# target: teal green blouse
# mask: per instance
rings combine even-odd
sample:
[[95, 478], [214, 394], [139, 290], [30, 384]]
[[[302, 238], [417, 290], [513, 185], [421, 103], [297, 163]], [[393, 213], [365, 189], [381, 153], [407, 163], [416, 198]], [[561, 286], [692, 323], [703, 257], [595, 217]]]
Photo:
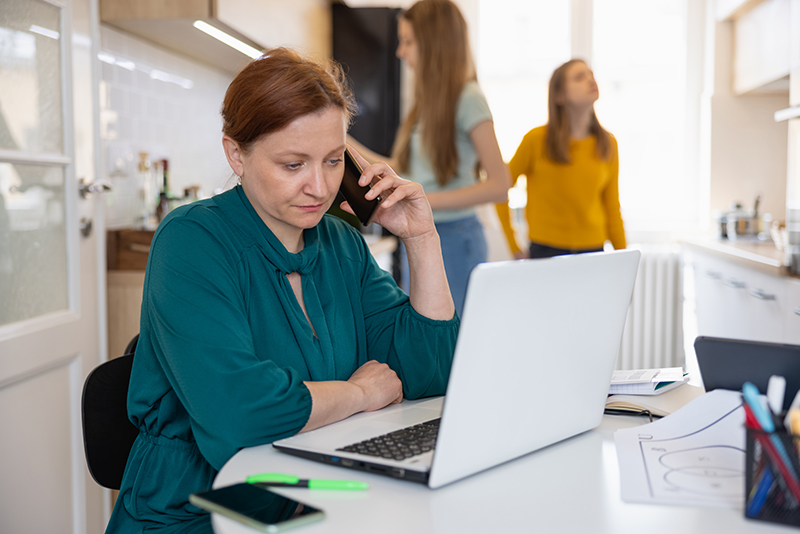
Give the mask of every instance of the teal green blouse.
[[[136, 532], [156, 528], [168, 533], [207, 529], [208, 515], [187, 502], [189, 494], [209, 488], [218, 470], [241, 448], [265, 444], [298, 433], [305, 425], [311, 413], [311, 396], [303, 381], [347, 380], [357, 368], [371, 359], [387, 363], [401, 379], [405, 397], [411, 399], [445, 393], [460, 320], [436, 321], [417, 314], [390, 275], [377, 265], [360, 233], [344, 222], [327, 214], [315, 228], [304, 231], [305, 249], [298, 254], [289, 253], [258, 216], [240, 186], [218, 196], [177, 209], [166, 218], [155, 233], [146, 270], [139, 341], [135, 354], [128, 399], [129, 419], [141, 430], [129, 457], [122, 486], [107, 532]], [[306, 309], [316, 332], [315, 336], [285, 276], [289, 272], [300, 272]]]

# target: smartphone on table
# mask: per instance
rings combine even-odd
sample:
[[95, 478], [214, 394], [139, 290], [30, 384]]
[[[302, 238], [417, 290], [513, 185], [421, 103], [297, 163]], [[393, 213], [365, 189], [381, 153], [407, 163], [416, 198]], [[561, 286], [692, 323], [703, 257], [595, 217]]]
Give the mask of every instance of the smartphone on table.
[[370, 190], [371, 186], [359, 186], [358, 181], [364, 171], [347, 148], [344, 155], [344, 174], [340, 188], [342, 195], [348, 203], [361, 223], [365, 226], [369, 225], [377, 210], [381, 201], [380, 196], [372, 200], [365, 199], [365, 194]]
[[321, 510], [277, 494], [264, 487], [247, 483], [241, 483], [208, 491], [191, 494], [189, 498], [190, 503], [205, 510], [217, 513], [242, 523], [262, 532], [275, 533], [323, 519], [324, 514]]

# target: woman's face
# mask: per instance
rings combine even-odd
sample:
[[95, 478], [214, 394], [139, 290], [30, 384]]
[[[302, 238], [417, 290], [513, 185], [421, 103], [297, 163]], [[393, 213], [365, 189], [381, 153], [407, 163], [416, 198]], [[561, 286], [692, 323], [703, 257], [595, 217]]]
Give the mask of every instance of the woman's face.
[[334, 201], [343, 176], [343, 156], [346, 145], [346, 128], [344, 113], [334, 106], [321, 111], [299, 117], [282, 130], [269, 134], [254, 143], [249, 153], [242, 153], [229, 137], [224, 139], [225, 150], [234, 172], [242, 177], [242, 186], [249, 200], [264, 222], [290, 252], [296, 253], [303, 248], [302, 231], [318, 224], [325, 213]]
[[413, 29], [410, 22], [401, 17], [398, 22], [398, 36], [399, 44], [396, 52], [396, 56], [407, 63], [412, 70], [416, 69], [418, 58], [418, 48]]
[[597, 85], [594, 79], [593, 73], [586, 63], [578, 61], [568, 67], [565, 75], [564, 86], [564, 105], [578, 107], [583, 107], [592, 105], [599, 98], [599, 93]]

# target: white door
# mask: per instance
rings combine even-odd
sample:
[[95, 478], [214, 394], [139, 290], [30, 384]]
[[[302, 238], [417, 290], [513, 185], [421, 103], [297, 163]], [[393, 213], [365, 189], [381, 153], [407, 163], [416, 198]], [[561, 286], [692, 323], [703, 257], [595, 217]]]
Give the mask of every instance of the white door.
[[[92, 65], [96, 60], [96, 0], [0, 0], [0, 533], [101, 533], [108, 510], [107, 493], [94, 483], [86, 472], [82, 441], [80, 403], [83, 379], [105, 356], [100, 349], [104, 324], [104, 272], [98, 252], [103, 246], [102, 206], [90, 194], [85, 200], [78, 194], [78, 180], [95, 181], [95, 85]], [[93, 227], [81, 234], [81, 220]]]

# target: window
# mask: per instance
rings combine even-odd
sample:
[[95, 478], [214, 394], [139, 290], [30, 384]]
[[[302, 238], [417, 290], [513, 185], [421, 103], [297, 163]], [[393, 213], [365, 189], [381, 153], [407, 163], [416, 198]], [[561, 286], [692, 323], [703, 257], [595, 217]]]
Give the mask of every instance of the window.
[[[504, 158], [509, 161], [525, 132], [547, 121], [547, 85], [554, 68], [573, 57], [586, 59], [593, 68], [600, 90], [600, 98], [595, 107], [600, 122], [617, 138], [620, 150], [620, 200], [628, 234], [651, 230], [671, 230], [699, 221], [699, 191], [697, 166], [699, 117], [689, 109], [696, 109], [699, 101], [699, 84], [686, 82], [701, 78], [701, 61], [688, 61], [687, 0], [479, 0], [477, 58], [479, 79], [493, 112], [498, 139]], [[524, 207], [524, 191], [516, 190], [510, 195], [512, 207]]]
[[620, 197], [624, 217], [634, 226], [649, 227], [660, 222], [691, 218], [697, 210], [697, 196], [693, 178], [687, 169], [685, 144], [687, 124], [686, 101], [686, 41], [685, 1], [679, 0], [594, 0], [592, 64], [600, 91], [600, 97], [595, 107], [602, 124], [617, 137], [620, 155]]

